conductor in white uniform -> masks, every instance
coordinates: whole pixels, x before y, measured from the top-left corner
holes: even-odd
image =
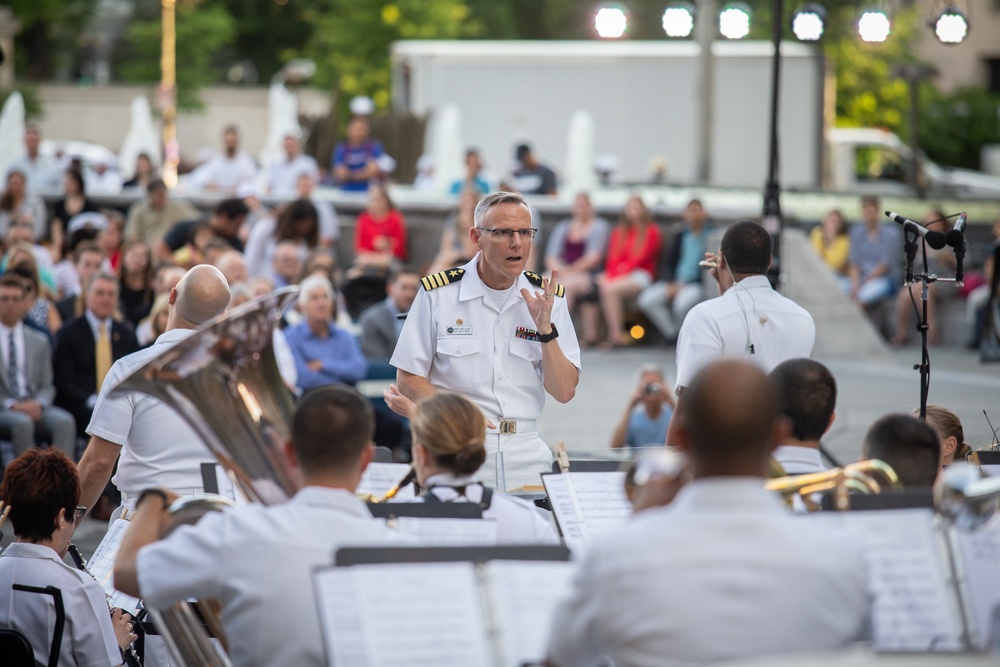
[[[570,597],[559,606],[550,641],[550,663],[559,667],[594,665],[606,654],[615,665],[662,667],[708,663],[745,657],[834,650],[869,636],[870,604],[861,544],[832,535],[789,514],[778,498],[764,488],[770,453],[788,431],[786,419],[779,417],[777,400],[764,372],[746,362],[726,359],[709,365],[691,380],[677,413],[676,443],[687,453],[693,480],[681,488],[671,505],[642,511],[628,524],[604,536],[589,551],[582,563]]]
[[[466,266],[425,277],[407,318],[390,363],[397,368],[398,394],[393,386],[385,395],[391,408],[408,417],[413,403],[444,389],[465,395],[482,410],[487,419],[487,459],[478,477],[487,484],[502,490],[540,484],[539,473],[549,471],[553,453],[537,434],[537,422],[547,394],[564,404],[574,397],[581,367],[579,346],[561,287],[556,283],[558,271],[553,269],[551,281],[524,270],[535,234],[529,207],[519,194],[500,192],[484,197],[476,207],[470,237],[478,253]]]
[[[121,456],[114,482],[122,494],[122,507],[134,510],[139,492],[148,487],[164,487],[181,496],[203,492],[200,464],[215,461],[201,438],[173,409],[154,397],[134,392],[111,396],[111,392],[134,371],[193,334],[199,326],[225,311],[231,297],[226,279],[218,269],[209,265],[200,265],[190,269],[170,292],[166,331],[148,348],[119,359],[111,368],[99,394],[87,432],[92,437],[79,464],[82,504],[89,509],[93,507],[111,476],[115,461]]]

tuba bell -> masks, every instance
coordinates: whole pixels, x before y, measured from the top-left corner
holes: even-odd
[[[969,530],[977,528],[990,520],[1000,507],[1000,477],[984,477],[982,471],[971,464],[955,463],[944,468],[939,474],[933,489],[935,507],[940,514],[958,527]]]
[[[139,392],[151,395],[173,408],[201,437],[232,481],[235,489],[253,503],[272,504],[289,499],[302,484],[299,473],[287,462],[283,447],[290,437],[294,400],[281,377],[273,349],[272,336],[283,312],[297,296],[298,287],[293,286],[274,291],[244,304],[205,323],[195,333],[133,372],[113,392]],[[232,661],[210,638],[215,635],[226,646],[216,601],[204,600],[194,604],[180,603],[168,609],[148,610],[174,658],[182,665],[228,667]],[[176,500],[169,509],[171,521],[164,536],[180,525],[197,522],[208,511],[220,511],[233,504],[228,498],[212,494],[201,494]]]

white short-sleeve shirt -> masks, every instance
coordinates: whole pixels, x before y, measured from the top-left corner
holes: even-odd
[[[728,289],[724,294],[696,305],[687,315],[680,330],[676,349],[677,367],[677,387],[687,387],[700,369],[714,361],[724,358],[746,359],[768,372],[785,360],[810,357],[815,340],[815,324],[812,317],[804,308],[773,290],[765,276],[755,275],[745,278]]]
[[[13,543],[0,556],[0,627],[16,629],[25,636],[31,646],[37,664],[47,665],[55,626],[55,608],[52,596],[13,590],[13,583],[43,588],[50,585],[60,589],[65,612],[62,646],[58,663],[59,667],[89,667],[121,665],[122,661],[105,593],[98,583],[86,573],[72,568],[65,564],[56,552],[48,546],[26,543]]]
[[[135,494],[146,488],[157,487],[182,490],[203,487],[200,464],[216,460],[196,431],[172,408],[150,395],[134,392],[111,396],[111,391],[134,371],[194,333],[188,329],[173,329],[159,336],[151,347],[126,356],[114,363],[103,385],[86,432],[123,447],[117,473],[112,480],[122,493]]]
[[[478,405],[488,419],[496,423],[501,419],[538,419],[545,401],[542,373],[542,343],[530,339],[535,326],[520,290],[540,291],[523,273],[517,278],[511,294],[499,311],[491,301],[477,269],[482,254],[478,254],[462,268],[466,271],[461,280],[430,290],[419,290],[405,322],[390,363],[394,367],[425,378],[436,388],[461,393]],[[567,358],[579,370],[581,366],[579,345],[565,299],[556,297],[550,317],[560,336],[547,345],[558,344]]]
[[[326,666],[311,575],[314,567],[333,564],[335,552],[341,547],[385,544],[394,538],[383,522],[374,519],[364,503],[347,490],[309,486],[302,489],[289,501],[269,507],[249,505],[207,515],[194,526],[183,526],[164,540],[142,547],[137,558],[138,582],[146,606],[160,608],[190,597],[215,597],[223,602],[222,621],[229,640],[234,667],[258,665]]]

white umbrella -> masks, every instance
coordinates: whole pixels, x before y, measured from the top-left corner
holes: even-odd
[[[563,192],[573,196],[580,192],[588,192],[594,189],[597,183],[595,168],[595,126],[591,114],[585,110],[577,110],[571,117],[569,123],[566,142],[567,148],[566,160],[563,168]]]
[[[0,178],[4,178],[10,165],[24,155],[25,111],[23,96],[15,90],[9,96],[0,115]]]
[[[433,189],[442,192],[448,192],[452,184],[463,176],[464,150],[462,139],[462,118],[460,109],[454,104],[446,104],[436,115],[428,129],[430,152],[433,157],[434,174]]]

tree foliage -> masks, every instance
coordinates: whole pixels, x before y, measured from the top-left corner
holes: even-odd
[[[945,165],[975,169],[980,169],[981,148],[986,144],[1000,144],[1000,97],[980,87],[961,89],[950,95],[945,95],[932,86],[926,86],[923,91],[920,131],[921,146],[931,160]]]

